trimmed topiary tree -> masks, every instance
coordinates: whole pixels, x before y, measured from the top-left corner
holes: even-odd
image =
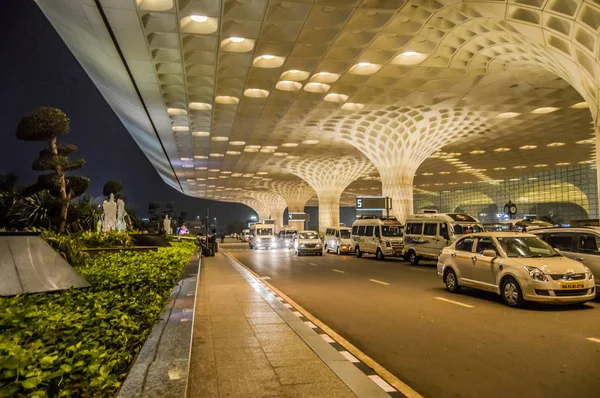
[[[38,157],[32,164],[33,170],[42,171],[51,171],[51,173],[40,175],[36,185],[39,190],[47,189],[50,193],[60,201],[60,211],[57,231],[61,233],[65,232],[69,207],[72,199],[83,194],[89,186],[89,179],[79,176],[66,176],[67,172],[82,168],[85,162],[83,159],[71,161],[68,156],[77,151],[77,146],[66,144],[58,144],[57,137],[69,134],[70,129],[68,116],[60,110],[55,108],[41,107],[36,109],[20,121],[16,134],[18,139],[26,141],[47,141],[49,147],[41,150]]]
[[[120,198],[122,192],[124,188],[121,182],[117,180],[110,180],[105,183],[105,184],[103,188],[103,195],[107,197],[109,197],[111,193],[114,194],[115,198]]]

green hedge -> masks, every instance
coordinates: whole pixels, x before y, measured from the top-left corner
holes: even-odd
[[[81,266],[77,267],[78,272],[92,284],[92,288],[41,294],[21,295],[10,298],[0,298],[0,397],[42,397],[51,396],[104,397],[113,396],[126,376],[129,368],[151,330],[168,299],[169,294],[194,250],[192,244],[179,244],[173,247],[161,248],[157,252],[108,254],[86,258]]]

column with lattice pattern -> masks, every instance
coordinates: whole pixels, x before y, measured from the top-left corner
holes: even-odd
[[[402,221],[413,212],[413,180],[418,166],[431,154],[445,145],[469,134],[475,134],[485,130],[484,119],[479,113],[458,108],[446,109],[437,109],[422,106],[414,107],[405,107],[390,106],[380,109],[354,113],[342,111],[321,123],[324,130],[337,132],[343,140],[353,145],[367,156],[379,171],[382,181],[382,194],[392,198],[392,214]]]
[[[367,175],[375,171],[373,166],[366,158],[358,158],[350,156],[345,156],[337,158],[301,159],[292,160],[284,166],[291,172],[304,180],[313,188],[317,195],[319,203],[319,232],[324,233],[327,227],[339,226],[340,220],[340,197],[347,186],[359,178]]]
[[[284,198],[276,192],[270,191],[264,190],[266,191],[246,191],[245,194],[256,199],[265,205],[268,210],[271,219],[275,220],[276,229],[279,231],[283,228],[284,222],[284,212],[287,206],[287,204]],[[258,220],[262,221],[263,219]]]

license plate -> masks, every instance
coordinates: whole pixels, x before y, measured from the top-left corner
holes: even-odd
[[[561,288],[564,289],[581,289],[585,287],[584,283],[583,282],[580,282],[576,283],[561,283]]]

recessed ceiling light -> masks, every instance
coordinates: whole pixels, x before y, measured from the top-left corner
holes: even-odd
[[[358,62],[360,63],[356,64],[350,68],[349,73],[353,74],[364,75],[368,75],[376,73],[380,68],[381,70],[381,65],[379,64],[375,64],[367,62]]]
[[[288,155],[288,153],[282,152],[276,152],[272,155],[280,157],[284,157]]]
[[[474,154],[475,155],[479,154],[483,154],[487,151],[483,150],[474,150],[470,152],[470,154]]]
[[[344,102],[348,99],[348,95],[333,93],[328,93],[324,98],[325,101],[330,102]]]
[[[285,143],[280,146],[285,147],[291,148],[296,147],[299,145],[296,143]]]
[[[255,149],[259,149],[262,147],[259,145],[248,145],[247,148]]]
[[[269,173],[265,171],[260,171],[262,172],[258,172],[255,174],[260,175],[266,175]]]
[[[575,109],[579,109],[588,108],[588,106],[587,102],[579,102],[569,107]]]
[[[208,17],[207,16],[199,15],[191,15],[190,18],[192,21],[202,23],[202,22],[206,22],[208,19]]]
[[[308,92],[319,93],[325,93],[330,89],[330,85],[322,83],[314,82],[309,82],[311,83],[307,83],[304,87],[304,90]]]
[[[591,138],[593,139],[588,139],[577,141],[576,144],[593,144],[595,143],[595,139]]]
[[[207,167],[196,167],[196,170],[200,171],[207,170]]]
[[[495,152],[506,152],[511,150],[510,148],[502,147],[494,149]]]
[[[506,170],[506,167],[497,167],[492,170]]]
[[[554,142],[552,143],[547,144],[548,147],[558,147],[563,146],[566,144],[562,142]]]
[[[566,166],[571,164],[568,162],[560,162],[555,164],[557,165],[555,166]]]
[[[181,160],[182,161],[191,161],[194,159],[186,157],[182,157]]]
[[[405,51],[394,58],[391,62],[392,64],[403,65],[415,65],[420,63],[427,59],[428,55],[429,54],[412,51]]]
[[[229,105],[232,104],[237,104],[239,103],[239,99],[237,97],[229,96],[217,96],[214,101],[220,104],[225,104]]]
[[[276,89],[283,91],[298,91],[302,88],[302,84],[298,82],[287,80],[283,80],[276,83]]]
[[[441,171],[443,172],[439,172],[439,174],[443,175],[447,175],[451,173],[447,171]]]
[[[535,181],[533,180],[538,180],[538,178],[536,177],[529,177],[528,180]]]
[[[185,132],[189,131],[189,127],[185,126],[173,126],[172,129],[172,131],[177,132]]]
[[[512,182],[516,181],[520,181],[520,179],[518,178],[512,178],[510,179],[508,180],[510,181],[514,181]]]
[[[271,145],[269,146],[263,146],[263,148],[270,149],[274,150],[278,148],[279,147]]]
[[[342,111],[343,110],[351,111],[355,111],[362,110],[365,106],[366,105],[359,103],[346,103],[341,106]]]
[[[595,162],[592,160],[586,160],[584,161],[580,161],[579,164],[591,164]]]
[[[183,116],[187,115],[187,111],[185,109],[173,108],[167,108],[167,111],[168,115],[177,116]]]
[[[497,115],[496,114],[496,118],[506,119],[511,118],[513,118],[520,115],[520,113],[514,112],[505,112]]]
[[[288,71],[288,72],[292,74],[296,74],[300,72],[300,70],[293,69]]]
[[[523,145],[525,146],[521,146],[519,149],[525,150],[529,150],[537,148],[537,146],[535,145]]]
[[[235,43],[240,43],[245,41],[245,38],[239,37],[230,37],[229,40]]]
[[[258,152],[259,150],[260,149],[248,147],[245,147],[244,150],[244,152]]]
[[[530,112],[533,114],[545,114],[553,112],[559,109],[560,108],[554,107],[540,107]]]
[[[519,169],[524,169],[528,166],[521,165],[517,165],[519,166],[515,166],[512,168]]]
[[[212,109],[212,105],[208,103],[196,102],[190,102],[188,105],[189,108],[193,110],[210,110]]]
[[[549,166],[546,164],[537,164],[532,167],[538,168],[541,168]]]
[[[216,137],[212,137],[212,141],[216,141],[221,142],[228,141],[229,139],[228,137],[220,136],[214,136]]]
[[[416,55],[417,53],[418,52],[410,51],[405,51],[407,52],[403,52],[402,55],[410,57]]]
[[[221,170],[219,169],[212,168],[212,169],[207,170],[210,172],[218,172]]]
[[[210,133],[205,131],[194,131],[193,133],[192,131],[192,136],[197,137],[206,137],[210,135]]]
[[[211,152],[210,157],[224,157],[224,154],[220,153],[212,153]]]
[[[306,140],[302,142],[304,143],[302,144],[314,145],[319,143],[321,141],[317,140]]]
[[[429,176],[433,175],[433,173],[427,172],[422,174],[424,176]]]
[[[361,62],[357,64],[359,65],[357,66],[365,67],[371,65],[371,63],[367,62]]]
[[[269,94],[267,90],[255,88],[249,88],[244,91],[244,95],[251,98],[267,98]]]
[[[274,55],[266,54],[261,56],[262,58],[270,60],[270,59],[274,59],[275,57]]]
[[[232,141],[228,144],[230,145],[235,146],[242,146],[246,144],[244,141]]]
[[[208,156],[201,155],[198,155],[194,156],[194,159],[208,159]]]
[[[229,155],[239,155],[242,153],[239,151],[227,151],[226,154]]]

